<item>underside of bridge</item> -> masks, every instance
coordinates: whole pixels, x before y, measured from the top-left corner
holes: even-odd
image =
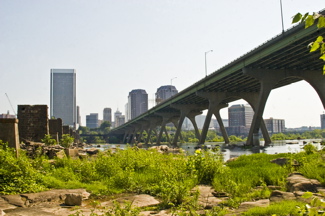
[[[259,145],[259,131],[261,130],[266,144],[271,142],[262,117],[267,99],[272,90],[278,88],[303,80],[307,81],[317,92],[324,106],[325,102],[325,89],[324,85],[325,77],[322,73],[324,61],[320,60],[318,52],[310,53],[307,45],[314,41],[320,35],[325,35],[324,29],[317,29],[315,26],[305,29],[302,24],[290,29],[277,36],[199,81],[160,104],[156,106],[134,119],[111,131],[109,135],[117,137],[124,143],[133,143],[142,138],[143,131],[147,131],[146,143],[153,142],[150,135],[155,134],[157,138],[156,143],[160,144],[163,133],[165,133],[170,144],[176,145],[181,135],[181,127],[186,116],[192,122],[194,127],[196,136],[200,144],[204,144],[212,115],[215,115],[220,127],[225,143],[229,143],[228,136],[222,122],[219,111],[230,103],[239,99],[244,99],[250,104],[254,111],[254,115],[246,145]],[[200,114],[207,109],[207,114],[203,128],[200,134],[195,121],[195,116]],[[177,129],[171,141],[166,130],[166,124],[173,122]]]

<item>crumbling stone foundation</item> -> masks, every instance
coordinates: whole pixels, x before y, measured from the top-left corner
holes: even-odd
[[[48,109],[47,105],[18,105],[18,113],[19,125],[18,123],[19,134],[20,140],[26,142],[26,141],[30,141],[41,142],[41,138],[42,140],[46,134],[49,134],[48,117]]]

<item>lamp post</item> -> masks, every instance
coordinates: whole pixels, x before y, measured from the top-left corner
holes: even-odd
[[[214,51],[212,50],[208,50],[210,51],[206,51],[205,54],[205,74],[207,77],[207,58],[206,60],[207,53],[212,52]]]
[[[171,86],[172,84],[172,80],[177,78],[178,77],[173,77],[171,80]]]

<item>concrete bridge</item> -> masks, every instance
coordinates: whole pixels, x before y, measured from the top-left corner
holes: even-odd
[[[263,112],[269,95],[272,90],[278,88],[303,80],[307,81],[316,91],[325,108],[325,77],[322,73],[324,61],[319,59],[319,52],[310,53],[307,45],[312,42],[320,35],[325,35],[325,29],[318,29],[314,26],[305,29],[303,23],[288,30],[266,42],[255,49],[237,59],[197,82],[160,104],[156,106],[134,119],[114,129],[110,132],[110,136],[115,136],[123,143],[133,143],[135,139],[140,140],[144,131],[148,133],[147,144],[154,130],[157,137],[157,144],[160,144],[162,134],[166,133],[168,139],[168,134],[165,127],[167,123],[172,122],[177,128],[173,140],[168,140],[171,144],[175,145],[179,139],[182,125],[186,116],[193,123],[197,139],[199,139],[199,144],[204,144],[208,130],[212,115],[215,115],[220,127],[225,143],[229,143],[229,139],[221,119],[220,113],[220,109],[227,107],[230,102],[240,99],[244,99],[250,104],[254,111],[254,114],[246,145],[259,145],[259,130],[261,130],[266,144],[271,142],[270,137],[266,129],[263,119]],[[195,116],[200,114],[207,109],[207,114],[203,128],[200,134],[195,121]],[[160,128],[159,132],[156,128]]]

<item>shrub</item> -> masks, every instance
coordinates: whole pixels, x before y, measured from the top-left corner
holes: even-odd
[[[60,141],[61,146],[66,147],[64,148],[69,148],[73,143],[74,142],[74,138],[72,137],[68,134],[64,134],[63,133],[62,138]]]
[[[44,138],[40,140],[46,145],[56,145],[57,143],[58,142],[54,139],[52,139],[51,135],[47,134],[45,134]]]

